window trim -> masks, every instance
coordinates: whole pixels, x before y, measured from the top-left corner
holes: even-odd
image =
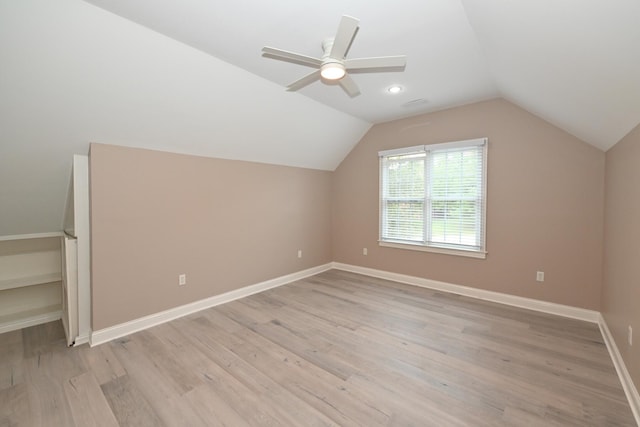
[[[378,240],[378,245],[382,247],[389,247],[393,248],[427,252],[461,256],[473,258],[486,259],[487,254],[486,250],[469,250],[458,248],[449,248],[432,245],[423,245],[419,243],[396,242],[391,240]]]
[[[487,165],[488,137],[434,144],[428,144],[380,151],[378,152],[379,162],[379,192],[378,196],[379,206],[379,233],[378,246],[437,253],[475,258],[486,259],[487,253],[486,248],[487,222],[486,218],[487,202]],[[383,199],[382,195],[383,187],[383,158],[396,155],[435,151],[445,149],[450,149],[460,147],[470,147],[474,146],[483,146],[482,187],[483,198],[481,218],[482,223],[482,235],[480,249],[469,249],[458,247],[450,247],[446,244],[425,244],[417,242],[411,242],[388,239],[382,239],[382,234],[384,222],[383,211]],[[425,226],[428,219],[425,218]]]

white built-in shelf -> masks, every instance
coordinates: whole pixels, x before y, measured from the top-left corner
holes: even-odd
[[[62,306],[61,237],[63,232],[52,232],[48,233],[27,234],[8,236],[0,236],[0,333],[6,332],[60,319]]]
[[[0,291],[4,290],[24,287],[62,281],[62,276],[60,272],[51,273],[31,276],[15,278],[5,279],[0,279]]]
[[[10,314],[0,316],[0,334],[44,323],[61,319],[62,312],[60,304],[56,304],[51,306],[41,307]]]

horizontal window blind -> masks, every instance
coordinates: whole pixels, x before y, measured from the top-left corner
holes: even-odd
[[[383,194],[383,211],[385,212],[383,224],[383,235],[399,240],[404,240],[417,242],[423,240],[424,228],[425,181],[424,176],[426,157],[425,152],[417,153],[409,153],[404,155],[384,157],[382,159],[383,166],[382,171],[384,175],[383,181],[385,184],[381,190]]]
[[[466,141],[411,147],[380,152],[380,241],[485,252],[486,138]]]

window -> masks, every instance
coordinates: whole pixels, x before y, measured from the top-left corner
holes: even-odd
[[[380,245],[463,255],[482,258],[486,256],[485,239],[486,177],[487,138],[404,148],[379,152],[380,162]]]

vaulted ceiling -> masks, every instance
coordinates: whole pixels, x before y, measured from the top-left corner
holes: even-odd
[[[200,155],[333,170],[372,124],[501,96],[605,151],[640,122],[640,2],[633,0],[520,0],[402,0],[387,2],[325,0],[311,2],[289,1],[117,0],[0,0],[0,235],[60,230],[73,154],[87,154],[89,142],[100,142]],[[320,41],[334,34],[343,13],[360,18],[360,28],[347,55],[351,57],[407,54],[407,67],[401,72],[353,75],[363,94],[351,99],[337,86],[316,82],[295,93],[285,92],[285,86],[310,71],[306,67],[261,57],[260,48],[269,45],[313,56],[321,55]],[[385,90],[393,84],[401,84],[404,90],[395,96]]]
[[[245,0],[232,2],[191,0],[86,0],[92,3],[274,82],[283,87],[310,72],[308,67],[262,58],[260,50],[266,45],[318,57],[322,54],[321,43],[324,38],[334,35],[341,15],[346,14],[360,19],[360,28],[346,57],[351,58],[400,54],[408,55],[405,71],[374,74],[358,74],[353,77],[363,93],[352,100],[338,86],[320,82],[314,83],[299,91],[308,97],[369,122],[376,123],[499,96],[506,98],[605,151],[640,122],[640,2],[633,0],[590,1],[578,0],[400,0],[385,2],[362,0],[284,1],[266,2]],[[399,95],[390,95],[385,89],[399,83],[404,89]]]

